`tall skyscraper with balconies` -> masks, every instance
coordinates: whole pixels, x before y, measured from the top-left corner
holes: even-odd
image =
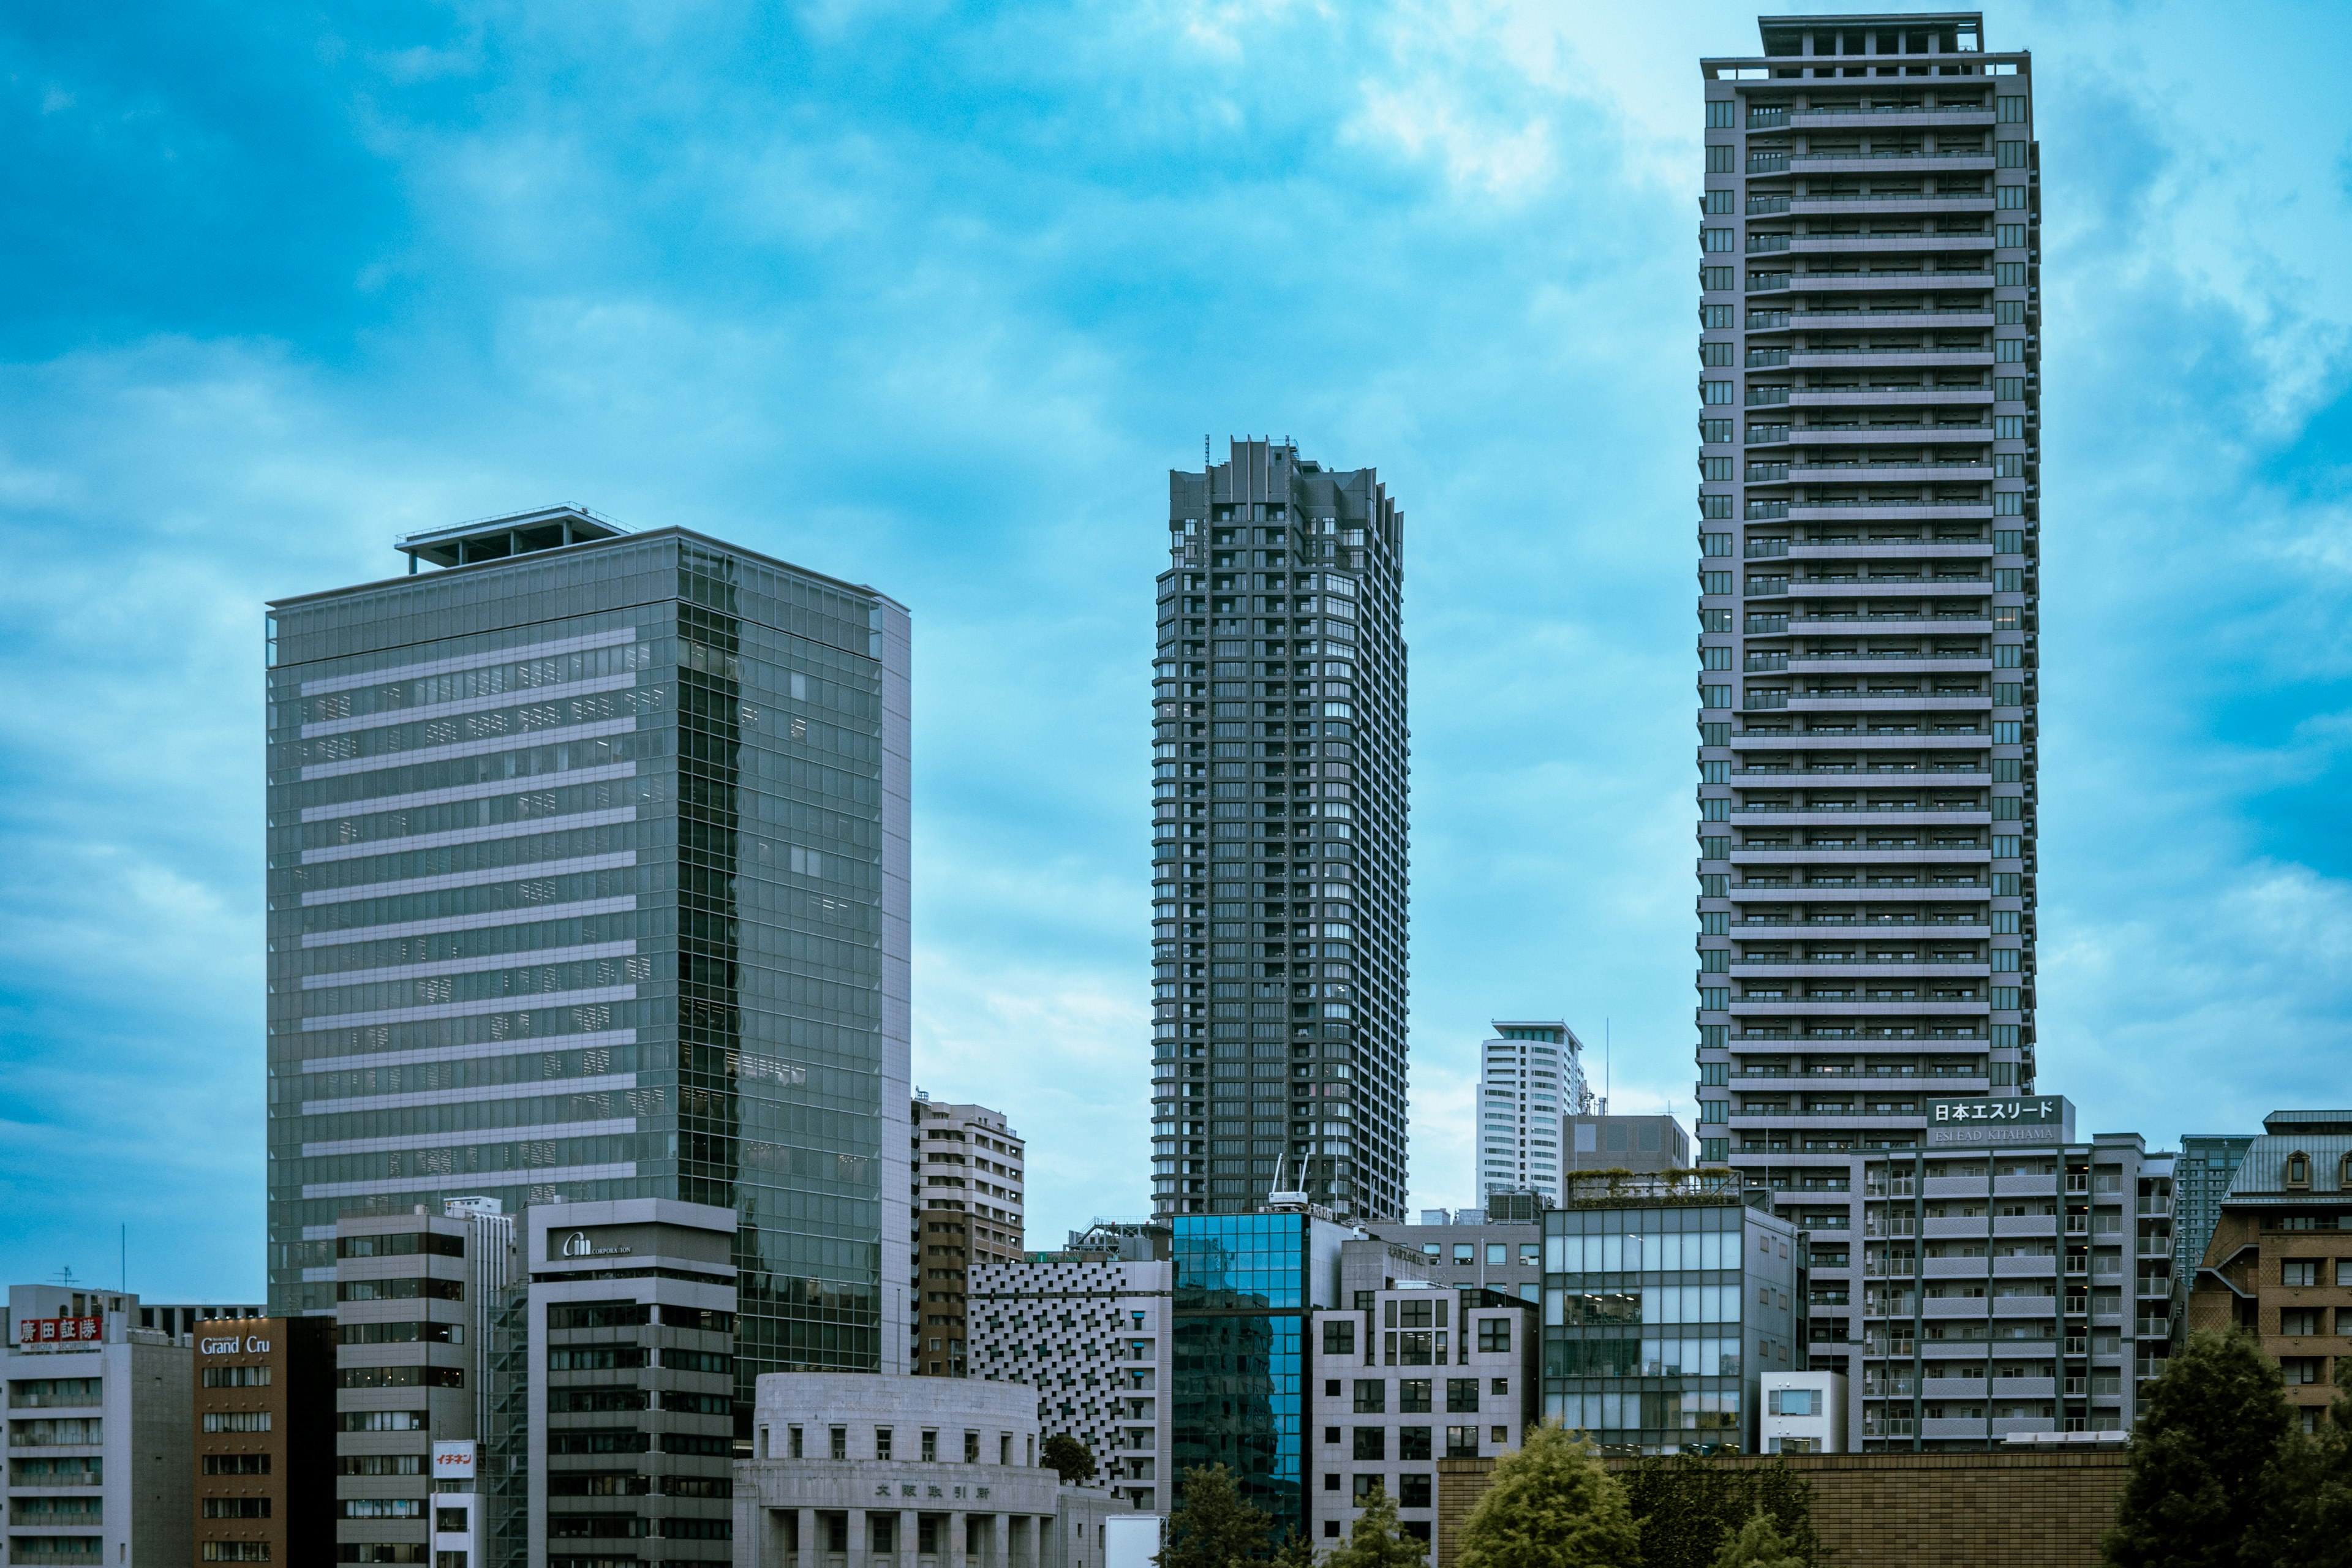
[[[1493,1193],[1537,1192],[1556,1204],[1561,1196],[1563,1118],[1590,1113],[1593,1108],[1581,1061],[1581,1042],[1561,1020],[1496,1020],[1482,1051],[1476,1165],[1472,1189],[1483,1202]]]
[[[908,1335],[908,617],[887,596],[680,529],[630,533],[580,510],[559,507],[404,539],[411,574],[274,603],[268,615],[268,1221],[270,1303],[280,1315],[335,1310],[337,1221],[485,1194],[516,1215],[533,1204],[662,1197],[735,1211],[740,1403],[758,1372],[791,1369],[904,1371]]]
[[[1159,577],[1155,710],[1153,1186],[1155,1214],[1244,1214],[1264,1200],[1276,1178],[1348,1217],[1400,1217],[1405,1194],[1408,748],[1405,647],[1400,626],[1402,517],[1372,469],[1327,470],[1286,442],[1234,440],[1227,464],[1171,475],[1171,567]]]
[[[1845,1192],[1849,1157],[1918,1145],[1928,1097],[2013,1096],[2032,1087],[2038,542],[2038,181],[2028,54],[1985,52],[1977,13],[1764,18],[1759,55],[1703,60],[1706,160],[1700,238],[1697,1011],[1701,1154],[1785,1191]]]

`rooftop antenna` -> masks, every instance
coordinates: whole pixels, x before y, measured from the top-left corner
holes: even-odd
[[[70,1287],[78,1282],[75,1278],[73,1270],[69,1265],[60,1269],[57,1277],[57,1282],[67,1287]]]
[[[1613,1036],[1612,1030],[1612,1019],[1604,1015],[1604,1093],[1602,1099],[1602,1114],[1606,1115],[1610,1097],[1613,1085]]]

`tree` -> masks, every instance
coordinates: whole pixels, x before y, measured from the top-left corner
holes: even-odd
[[[1165,1545],[1155,1559],[1158,1568],[1227,1568],[1265,1556],[1274,1523],[1270,1516],[1240,1495],[1230,1469],[1221,1464],[1185,1470],[1177,1504],[1169,1520]]]
[[[1269,1568],[1317,1568],[1317,1556],[1312,1539],[1299,1532],[1294,1525],[1286,1529],[1281,1542],[1274,1552]]]
[[[1097,1465],[1089,1447],[1084,1441],[1066,1434],[1055,1434],[1045,1439],[1041,1450],[1043,1467],[1055,1470],[1065,1483],[1078,1483],[1092,1479],[1096,1473]]]
[[[1420,1568],[1428,1552],[1424,1542],[1402,1535],[1398,1530],[1397,1505],[1383,1489],[1372,1493],[1355,1521],[1347,1542],[1326,1556],[1324,1568]]]
[[[1811,1520],[1811,1483],[1778,1460],[1758,1468],[1734,1468],[1711,1458],[1687,1453],[1668,1458],[1654,1457],[1639,1460],[1623,1478],[1628,1504],[1640,1527],[1642,1568],[1711,1568],[1727,1538],[1736,1536],[1760,1509],[1794,1557],[1807,1565],[1820,1561],[1820,1547]]]
[[[1640,1568],[1639,1531],[1628,1508],[1622,1486],[1605,1470],[1591,1446],[1554,1424],[1529,1430],[1520,1448],[1497,1460],[1489,1486],[1473,1510],[1464,1530],[1459,1568]]]
[[[2292,1429],[2277,1453],[2266,1479],[2260,1524],[2240,1550],[2243,1568],[2352,1568],[2352,1355],[2336,1359],[2336,1394],[2326,1424],[2309,1437]]]
[[[1810,1568],[1809,1562],[1776,1527],[1767,1511],[1759,1507],[1737,1531],[1731,1533],[1713,1560],[1712,1568]]]
[[[2292,1418],[2282,1391],[2281,1372],[2249,1334],[2234,1330],[2227,1337],[2199,1330],[2152,1387],[2147,1408],[2136,1426],[2116,1523],[2103,1540],[2103,1560],[2108,1568],[2239,1568],[2242,1546],[2257,1546],[2266,1500],[2275,1495],[2273,1471],[2292,1435]]]

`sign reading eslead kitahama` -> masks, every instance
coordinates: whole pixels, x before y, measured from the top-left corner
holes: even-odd
[[[2063,1144],[2074,1142],[2074,1108],[2063,1096],[2029,1096],[2011,1099],[1935,1099],[1927,1101],[1926,1142],[1930,1147]]]

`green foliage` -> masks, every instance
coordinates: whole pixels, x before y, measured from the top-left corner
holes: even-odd
[[[2259,1524],[2252,1539],[2242,1544],[2240,1562],[2246,1568],[2352,1568],[2352,1355],[2336,1358],[2336,1394],[2325,1426],[2309,1437],[2293,1431],[2282,1445],[2265,1481]]]
[[[1629,1506],[1641,1525],[1642,1568],[1711,1568],[1727,1538],[1737,1536],[1760,1510],[1794,1559],[1809,1567],[1821,1560],[1821,1548],[1811,1521],[1811,1484],[1779,1461],[1759,1468],[1735,1468],[1696,1454],[1641,1459],[1624,1478]]]
[[[1552,1424],[1529,1430],[1520,1449],[1498,1459],[1489,1485],[1464,1526],[1459,1568],[1641,1568],[1639,1532],[1622,1489],[1587,1443]]]
[[[2116,1521],[2104,1540],[2103,1562],[2110,1568],[2238,1568],[2247,1554],[2263,1563],[2265,1507],[2275,1506],[2282,1458],[2293,1453],[2291,1413],[2283,1395],[2280,1371],[2252,1337],[2237,1331],[2225,1337],[2199,1330],[2156,1383],[2136,1428]]]
[[[1325,1557],[1325,1568],[1420,1568],[1426,1555],[1426,1544],[1420,1540],[1399,1534],[1396,1503],[1383,1491],[1374,1492],[1352,1527],[1348,1542]]]
[[[1155,1559],[1158,1568],[1230,1568],[1265,1556],[1274,1525],[1271,1517],[1240,1495],[1230,1470],[1221,1464],[1185,1470],[1177,1506],[1170,1516],[1165,1544]],[[1290,1542],[1285,1541],[1284,1551],[1291,1551]]]
[[[1273,1553],[1270,1568],[1316,1568],[1317,1556],[1311,1539],[1300,1533],[1294,1526],[1286,1530],[1283,1539]]]
[[[1081,1440],[1066,1434],[1056,1434],[1046,1437],[1041,1450],[1043,1467],[1055,1470],[1064,1482],[1076,1483],[1092,1479],[1096,1472],[1096,1462],[1087,1445]]]
[[[1770,1516],[1760,1507],[1727,1539],[1713,1559],[1711,1568],[1811,1568],[1811,1564],[1775,1526]]]

